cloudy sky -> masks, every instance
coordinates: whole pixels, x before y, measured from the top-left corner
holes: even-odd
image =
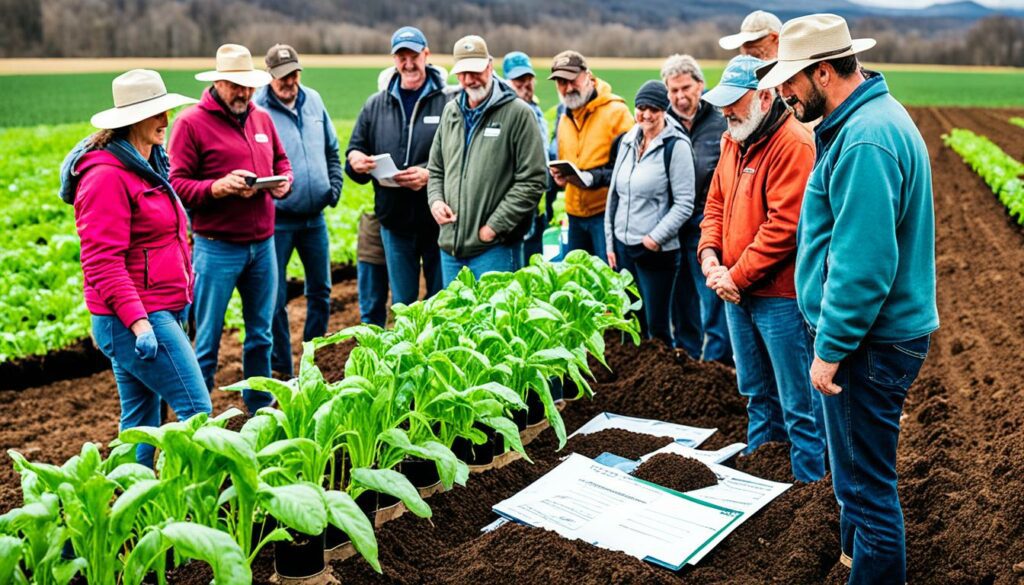
[[[948,3],[955,0],[852,0],[858,3],[876,5],[897,8],[916,8],[938,3]],[[1003,7],[1006,8],[1024,8],[1024,0],[973,0],[980,4],[995,8]]]

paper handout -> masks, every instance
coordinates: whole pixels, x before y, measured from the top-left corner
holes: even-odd
[[[624,416],[605,412],[596,416],[587,423],[575,431],[570,437],[589,434],[608,429],[618,429],[656,436],[667,436],[673,438],[676,442],[689,447],[697,447],[715,433],[717,429],[708,429],[693,427],[660,421]]]
[[[398,183],[391,178],[400,171],[398,169],[389,153],[385,153],[369,157],[376,162],[376,167],[369,172],[378,182],[380,185],[388,187],[399,187]]]

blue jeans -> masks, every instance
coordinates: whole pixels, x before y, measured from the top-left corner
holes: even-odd
[[[648,338],[659,339],[671,348],[670,309],[673,281],[680,262],[678,250],[653,252],[647,249],[642,244],[627,245],[616,239],[614,243],[617,267],[628,271],[637,283],[643,304],[643,315],[640,320],[643,334]]]
[[[462,267],[468,267],[478,280],[486,272],[512,272],[519,269],[522,258],[522,242],[494,245],[478,255],[466,258],[457,258],[441,249],[441,264],[444,286],[450,284],[457,276]]]
[[[442,288],[439,249],[436,237],[428,238],[418,234],[408,235],[397,233],[381,225],[381,238],[385,253],[387,274],[392,295],[392,303],[410,304],[418,300],[419,295],[421,264],[426,287],[426,297],[430,298]]]
[[[822,408],[818,394],[811,385],[809,374],[814,352],[807,340],[805,325],[795,299],[744,295],[739,305],[726,303],[725,309],[731,338],[734,342],[737,379],[740,394],[747,398],[748,428],[746,453],[752,452],[759,446],[770,441],[789,442],[793,476],[800,481],[809,482],[821,479],[825,473],[826,444]]]
[[[327,331],[330,308],[331,276],[328,234],[325,221],[322,214],[309,220],[300,222],[288,222],[278,221],[275,225],[274,243],[276,255],[278,276],[276,305],[272,327],[273,339],[272,368],[289,376],[293,375],[293,365],[290,332],[287,310],[287,279],[286,268],[293,252],[297,250],[304,269],[304,290],[307,308],[303,334],[304,342],[325,335]]]
[[[673,341],[676,348],[684,349],[692,358],[733,364],[733,349],[730,343],[728,326],[726,322],[724,303],[712,289],[708,288],[697,258],[697,248],[701,233],[699,226],[703,213],[687,220],[680,232],[680,243],[682,251],[681,265],[675,279],[672,308]]]
[[[536,254],[543,254],[543,233],[547,226],[547,223],[544,215],[537,215],[534,219],[530,229],[524,237],[523,246],[523,261],[520,263],[524,266],[528,265],[532,256]]]
[[[357,279],[360,316],[360,322],[377,325],[383,328],[386,324],[387,316],[387,302],[389,291],[387,265],[378,265],[363,261],[357,261]]]
[[[141,360],[135,353],[136,336],[115,316],[92,315],[92,331],[98,348],[110,359],[120,398],[121,409],[120,430],[144,426],[161,426],[161,400],[166,401],[179,420],[185,420],[199,413],[210,413],[212,409],[210,397],[194,353],[184,329],[188,312],[186,308],[179,311],[157,311],[147,315],[159,345],[156,359],[147,361]],[[141,444],[137,447],[136,460],[140,463],[153,468],[155,447]]]
[[[607,251],[604,227],[605,216],[603,212],[597,215],[585,218],[568,215],[567,252],[578,249],[584,250],[607,262],[606,255]]]
[[[840,533],[842,550],[853,559],[849,584],[904,584],[906,580],[906,554],[904,521],[897,490],[896,456],[902,411],[908,388],[917,376],[929,349],[930,337],[926,335],[909,341],[890,344],[863,342],[860,347],[841,362],[833,381],[843,389],[838,395],[822,397],[834,491],[840,507]]]
[[[272,334],[271,327],[277,296],[277,264],[273,238],[250,244],[243,244],[214,240],[196,234],[194,243],[193,264],[196,276],[195,281],[194,307],[196,323],[196,354],[207,388],[213,390],[225,314],[233,290],[237,287],[241,297],[245,330],[245,339],[243,345],[243,374],[246,378],[271,375]],[[273,395],[262,391],[243,390],[243,399],[251,414],[273,402]]]

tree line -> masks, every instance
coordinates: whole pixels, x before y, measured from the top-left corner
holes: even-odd
[[[483,33],[496,55],[512,49],[539,55],[552,55],[570,46],[588,55],[615,57],[660,57],[683,51],[701,58],[727,58],[732,55],[716,45],[720,37],[737,31],[740,18],[717,16],[695,10],[657,22],[658,10],[666,10],[664,0],[648,0],[642,10],[630,10],[617,2],[607,2],[599,9],[586,0],[500,2],[496,0],[469,2],[386,0],[261,0],[212,2],[203,0],[0,0],[0,57],[41,57],[212,56],[219,44],[230,41],[246,45],[256,53],[277,42],[291,43],[298,51],[313,54],[376,54],[388,52],[391,31],[404,24],[415,24],[425,32],[435,52],[447,52],[456,39],[471,33]],[[913,22],[907,19],[862,18],[851,24],[853,36],[872,36],[880,41],[871,54],[871,61],[968,65],[1024,66],[1024,19],[994,16],[966,24]]]

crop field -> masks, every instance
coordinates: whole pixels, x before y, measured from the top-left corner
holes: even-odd
[[[355,279],[333,283],[329,332],[343,332],[303,347],[304,297],[289,303],[294,354],[303,374],[292,383],[257,381],[278,396],[278,408],[248,419],[231,409],[244,408],[237,391],[213,392],[214,416],[168,426],[118,435],[118,389],[110,369],[47,378],[47,382],[0,392],[0,499],[0,584],[43,570],[65,584],[76,571],[96,583],[138,583],[152,569],[176,583],[275,583],[275,554],[298,555],[285,534],[319,533],[339,547],[327,555],[327,572],[344,583],[844,583],[850,572],[839,561],[839,524],[830,478],[795,485],[744,524],[698,564],[673,572],[634,558],[514,523],[481,533],[496,517],[491,508],[550,471],[571,451],[593,457],[607,451],[634,458],[664,445],[664,438],[628,433],[566,437],[602,411],[718,430],[702,449],[716,449],[745,439],[746,414],[733,369],[680,357],[656,342],[635,343],[625,293],[630,283],[583,255],[565,264],[540,263],[515,275],[458,281],[432,300],[405,308],[386,332],[360,326]],[[1012,585],[1024,578],[1024,407],[1024,386],[1019,357],[1024,350],[1024,195],[1020,175],[1024,169],[1024,74],[980,71],[898,71],[886,74],[893,92],[909,108],[928,145],[934,176],[938,302],[942,325],[906,404],[897,461],[907,534],[909,583]],[[72,208],[56,197],[58,167],[67,150],[91,131],[86,119],[109,103],[110,73],[0,77],[9,99],[0,105],[0,312],[0,365],[8,366],[0,388],[11,388],[29,355],[44,367],[56,350],[88,342],[88,315],[81,301],[81,269]],[[303,79],[324,95],[344,146],[357,113],[379,70],[310,68]],[[346,180],[342,202],[327,212],[334,264],[353,262],[357,214],[372,205],[372,191]],[[790,482],[788,444],[771,443],[727,465],[771,481]],[[223,389],[242,380],[241,339],[225,334],[215,383]],[[608,69],[597,72],[626,97],[657,71]],[[137,442],[159,445],[164,460],[157,473],[133,465],[128,449]],[[169,90],[196,96],[203,88],[188,70],[163,72]],[[582,397],[557,411],[549,384],[558,377]],[[497,464],[483,467],[466,439],[494,441]],[[412,481],[415,458],[437,472],[426,484]],[[545,109],[557,103],[550,82],[538,79],[538,93]],[[57,560],[67,538],[79,559]]]

